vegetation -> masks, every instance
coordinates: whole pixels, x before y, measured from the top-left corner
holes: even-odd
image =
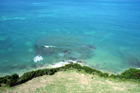
[[[25,83],[27,81],[31,80],[33,78],[38,77],[44,75],[51,75],[55,74],[55,72],[66,70],[72,68],[78,70],[78,71],[83,70],[87,73],[91,74],[95,75],[94,74],[98,75],[102,77],[108,77],[116,79],[116,78],[123,79],[133,79],[139,81],[140,81],[140,70],[134,69],[136,68],[131,68],[127,70],[126,70],[122,73],[117,75],[111,74],[110,77],[108,73],[104,73],[98,70],[90,68],[91,67],[86,66],[82,66],[76,63],[73,64],[73,63],[69,64],[68,64],[64,66],[58,68],[46,69],[41,69],[34,71],[27,72],[25,73],[20,77],[19,78],[18,74],[14,74],[10,76],[8,75],[4,77],[0,77],[0,87],[3,84],[7,85],[11,87],[19,84]]]
[[[135,69],[133,68],[128,69],[130,70],[126,70],[122,73],[121,74],[122,77],[128,79],[140,79],[140,70]]]

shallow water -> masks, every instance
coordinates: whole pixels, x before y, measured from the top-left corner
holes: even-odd
[[[91,2],[59,1],[35,2],[31,1],[29,2],[23,1],[18,2],[2,2],[0,5],[0,67],[0,76],[16,73],[21,74],[28,71],[41,68],[47,67],[52,64],[59,62],[70,60],[78,61],[79,60],[83,61],[83,64],[107,72],[116,74],[121,72],[131,67],[140,68],[140,31],[140,3],[108,2]],[[44,59],[35,63],[33,58],[39,55]],[[55,46],[47,48],[44,46]]]

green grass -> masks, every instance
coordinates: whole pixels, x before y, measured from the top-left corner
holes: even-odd
[[[57,72],[60,71],[66,71],[72,69],[79,71],[83,71],[92,75],[97,75],[101,77],[108,78],[112,78],[123,81],[131,80],[132,82],[132,80],[136,82],[139,82],[140,84],[140,70],[134,69],[136,68],[131,68],[127,70],[126,70],[120,74],[114,75],[115,74],[111,74],[110,77],[108,73],[105,73],[95,69],[93,69],[87,66],[82,66],[76,63],[72,64],[74,63],[70,64],[68,64],[64,66],[57,68],[45,69],[41,69],[34,71],[27,72],[25,73],[20,77],[19,78],[18,74],[14,74],[10,76],[9,75],[2,77],[0,77],[0,85],[4,84],[11,87],[21,84],[22,84],[34,78],[44,75],[53,75]]]
[[[0,93],[7,93],[5,92],[12,93],[48,93],[84,93],[96,93],[100,92],[109,93],[107,92],[114,93],[129,93],[127,92],[134,93],[139,93],[140,89],[140,84],[135,82],[129,81],[120,81],[115,79],[109,78],[105,78],[95,75],[93,75],[89,74],[82,70],[83,71],[78,71],[74,70],[70,69],[72,70],[61,71],[63,72],[58,72],[52,76],[48,76],[46,75],[39,77],[33,79],[21,85],[20,85],[13,87],[1,87],[0,89]]]
[[[70,64],[65,67],[62,68],[65,70],[56,72],[55,73],[54,75],[48,75],[48,74],[43,76],[37,77],[32,78],[28,81],[19,85],[12,87],[7,86],[4,84],[3,83],[1,88],[0,86],[0,93],[7,93],[5,92],[12,93],[52,93],[78,93],[76,92],[85,93],[89,93],[106,92],[128,93],[126,92],[138,93],[140,90],[140,84],[138,81],[131,79],[124,79],[118,78],[106,77],[107,73],[103,73],[97,70],[95,70],[85,66],[85,69],[81,69],[82,68],[78,65],[77,64],[73,66],[80,68],[80,69],[76,69],[69,66],[73,65],[74,64]],[[36,70],[38,71],[27,72],[27,75],[25,74],[24,76],[30,76],[35,75],[34,72],[45,73],[40,70]],[[129,70],[124,72],[123,75],[126,75],[131,77],[131,74],[127,73],[132,70],[136,71],[135,69],[131,69]],[[139,75],[137,72],[133,75]],[[91,72],[93,71],[97,71],[95,73]],[[38,75],[38,73],[35,74]],[[7,81],[9,79],[8,77]],[[42,70],[45,71],[47,70]],[[15,79],[15,74],[14,77]],[[27,78],[29,77],[25,77]],[[101,77],[102,76],[104,77]]]

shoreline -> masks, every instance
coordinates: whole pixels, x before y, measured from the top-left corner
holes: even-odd
[[[74,63],[69,61],[69,65],[68,63],[63,66],[58,65],[58,64],[54,66],[52,66],[56,68],[50,68],[40,69],[33,71],[31,71],[27,72],[20,76],[18,74],[14,74],[10,76],[9,75],[2,77],[0,77],[0,86],[3,86],[3,84],[7,86],[10,86],[11,87],[19,85],[24,83],[34,78],[39,77],[45,75],[49,75],[47,76],[53,75],[57,72],[66,71],[70,69],[72,69],[78,71],[85,71],[83,72],[88,73],[92,75],[97,75],[101,77],[108,78],[112,78],[117,79],[123,81],[132,81],[140,83],[140,70],[139,70],[135,68],[131,68],[127,70],[126,70],[120,74],[114,75],[115,74],[111,74],[104,72],[103,72],[99,70],[93,69],[87,66],[83,66],[77,63]],[[58,66],[60,66],[60,67],[56,67]]]
[[[84,64],[85,63],[81,60],[66,60],[68,61],[63,61],[57,62],[53,64],[49,64],[46,68],[46,66],[34,68],[34,69],[27,70],[19,72],[18,75],[21,76],[25,73],[32,71],[34,71],[42,69],[49,69],[61,67],[67,65],[67,64],[76,63],[82,66],[88,66],[90,68],[98,70],[102,72],[110,73],[109,74],[109,75],[113,74],[117,75],[118,74],[122,74],[120,73],[125,72],[123,71],[118,73],[113,73],[102,70],[101,70],[94,68],[93,68],[88,65]],[[0,76],[1,77],[3,77],[9,75],[13,75],[11,74],[8,74]],[[140,70],[140,68],[136,68],[134,69]],[[130,69],[129,67],[128,69]],[[127,70],[126,68],[125,70]],[[13,72],[13,74],[14,74],[14,73]]]
[[[131,92],[136,93],[140,91],[139,87],[140,85],[139,83],[131,82],[121,82],[117,80],[104,78],[94,75],[88,74],[84,72],[79,72],[75,70],[73,70],[69,69],[71,70],[57,72],[57,73],[51,76],[45,75],[35,78],[34,78],[28,82],[25,83],[21,85],[18,85],[14,87],[0,87],[0,92],[5,93],[10,93],[8,92],[15,93],[22,93],[20,92],[29,93],[48,93],[52,93],[52,91],[55,93],[69,93],[78,92],[83,93],[83,91],[87,93],[102,92],[111,92],[111,93],[115,92],[120,93],[120,92],[127,93]]]
[[[60,61],[53,64],[49,64],[46,68],[45,66],[36,68],[37,69],[32,69],[28,71],[27,72],[34,71],[42,69],[51,69],[60,67],[64,66],[68,64],[75,63],[80,64],[82,66],[88,66],[84,64],[83,61],[79,60],[67,60],[65,61]],[[25,73],[26,73],[25,71],[24,73],[20,73],[19,76],[21,76]]]

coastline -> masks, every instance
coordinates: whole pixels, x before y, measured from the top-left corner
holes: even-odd
[[[67,64],[76,63],[82,66],[88,66],[90,68],[98,70],[102,72],[108,73],[109,75],[113,74],[118,75],[116,74],[120,74],[124,71],[118,73],[114,73],[102,70],[101,70],[94,68],[93,68],[86,64],[81,60],[67,60],[65,61],[60,61],[53,64],[50,64],[46,66],[39,67],[32,69],[34,68],[30,68],[29,70],[22,71],[18,73],[19,77],[23,75],[25,73],[32,71],[34,71],[42,69],[49,69],[61,67],[67,65]],[[2,77],[9,75],[13,75],[11,74],[8,74],[1,76]],[[134,69],[140,70],[140,68],[136,68]],[[128,69],[130,69],[129,67]],[[127,70],[126,68],[125,70]],[[14,74],[14,73],[13,72],[13,74]]]
[[[24,83],[23,84],[12,87],[0,87],[0,92],[5,93],[10,93],[8,92],[17,93],[22,93],[20,92],[27,93],[46,93],[44,92],[52,93],[53,90],[53,93],[69,93],[78,92],[83,93],[83,91],[87,93],[91,93],[97,92],[95,93],[107,92],[111,92],[111,93],[115,92],[119,93],[121,92],[126,93],[131,92],[135,93],[140,91],[139,87],[140,85],[140,83],[133,82],[129,81],[123,81],[117,80],[110,78],[103,78],[99,76],[86,73],[82,71],[78,71],[70,69],[65,71],[60,71],[55,74],[51,76],[45,75],[35,78],[34,78],[28,82]]]
[[[0,86],[6,86],[4,85],[12,87],[15,86],[22,84],[34,78],[39,77],[45,75],[53,75],[57,72],[66,71],[70,69],[72,69],[78,71],[84,71],[86,73],[93,75],[97,75],[101,77],[107,78],[111,78],[116,79],[123,81],[131,81],[140,83],[140,70],[133,68],[129,68],[131,69],[126,70],[120,74],[114,75],[115,74],[110,74],[105,72],[101,72],[100,70],[93,69],[87,66],[83,66],[77,63],[74,63],[69,61],[68,63],[63,66],[60,66],[60,64],[58,64],[50,68],[40,69],[39,69],[35,71],[30,71],[25,73],[21,76],[17,75],[19,74],[14,74],[10,76],[9,75],[2,77],[0,77]],[[59,66],[61,67],[56,67]]]

